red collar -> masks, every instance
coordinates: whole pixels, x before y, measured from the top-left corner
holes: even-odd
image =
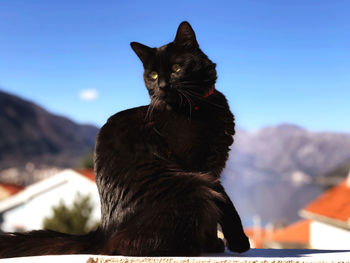
[[[213,84],[210,90],[205,93],[204,98],[206,98],[213,94],[215,89],[215,84]]]
[[[215,89],[215,84],[213,84],[211,88],[209,88],[211,89],[207,91],[203,97],[206,98],[207,98],[213,94]],[[199,108],[196,104],[196,106],[194,106],[194,110],[197,110],[195,111],[199,110]]]

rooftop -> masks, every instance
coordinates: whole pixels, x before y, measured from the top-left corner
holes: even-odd
[[[0,183],[0,200],[6,198],[15,194],[23,190],[25,187],[17,185],[5,183]]]
[[[305,248],[309,247],[310,239],[310,225],[311,221],[309,220],[301,220],[282,229],[280,229],[274,232],[266,239],[266,243],[271,245],[268,246],[272,248],[271,243],[279,243],[284,244],[285,249],[286,248],[290,247],[291,248]],[[287,245],[290,244],[290,246]]]
[[[350,228],[348,221],[350,218],[350,193],[349,178],[337,186],[330,189],[316,199],[304,208],[301,212],[302,215],[309,218],[317,219],[325,221],[334,222],[338,222],[338,224],[342,224],[343,227]]]
[[[95,182],[95,177],[94,170],[90,169],[76,169],[75,171],[87,178],[90,179],[90,180]]]

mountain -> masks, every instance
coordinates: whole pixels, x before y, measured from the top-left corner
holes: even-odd
[[[64,167],[73,167],[78,165],[82,156],[93,149],[98,128],[91,125],[80,125],[64,117],[52,114],[41,107],[33,103],[13,95],[4,92],[0,90],[0,170],[9,167],[23,167],[27,162],[31,162],[37,165],[42,165]]]
[[[323,189],[328,189],[342,182],[350,173],[350,159],[342,163],[338,166],[330,170],[321,176],[317,177],[316,179],[318,184],[319,184],[325,188]]]
[[[245,221],[249,224],[253,215],[259,215],[263,222],[292,222],[298,220],[298,210],[318,196],[324,189],[320,185],[317,179],[338,166],[350,158],[350,134],[323,132],[311,132],[294,125],[285,124],[277,126],[264,128],[254,132],[239,130],[235,137],[235,142],[232,148],[227,166],[223,174],[224,185]]]

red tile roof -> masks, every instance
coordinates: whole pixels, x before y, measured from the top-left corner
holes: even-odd
[[[344,182],[334,187],[327,191],[312,202],[303,209],[304,212],[311,213],[319,215],[333,219],[347,222],[350,217],[350,189],[345,180]]]
[[[23,190],[25,187],[17,185],[4,183],[0,183],[0,188],[4,189],[8,194],[10,196],[15,194]]]
[[[95,182],[95,178],[94,171],[93,169],[79,169],[75,170],[75,171],[87,178]]]
[[[266,237],[266,233],[267,231],[263,228],[252,227],[250,228],[245,228],[244,231],[247,236],[252,243],[253,241],[253,244],[254,248],[263,248],[263,243]]]
[[[277,230],[271,234],[271,235],[268,239],[268,241],[283,243],[294,243],[305,244],[309,244],[310,240],[310,220],[301,220],[282,229]]]

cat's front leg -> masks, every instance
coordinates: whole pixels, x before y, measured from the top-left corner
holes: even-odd
[[[222,200],[217,199],[216,202],[217,207],[221,210],[221,217],[219,223],[221,225],[225,239],[226,239],[228,248],[232,251],[241,253],[246,251],[250,249],[250,245],[249,240],[245,234],[243,228],[241,220],[232,202],[227,194],[221,184],[218,184],[215,190],[219,192],[223,196]]]
[[[215,223],[216,224],[212,224],[210,231],[208,231],[205,241],[203,251],[205,253],[220,253],[224,252],[225,248],[225,247],[224,243],[222,239],[218,238],[217,231],[217,224]]]

